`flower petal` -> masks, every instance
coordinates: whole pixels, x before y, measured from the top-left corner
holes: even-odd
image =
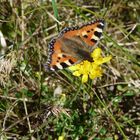
[[[105,63],[111,60],[112,58],[111,54],[110,56],[106,57],[105,56],[102,60],[102,63]]]
[[[82,83],[86,83],[88,80],[88,75],[86,74],[85,73],[82,77]]]
[[[99,59],[97,58],[101,57],[101,49],[100,48],[96,48],[91,54],[91,57],[95,59]]]
[[[79,76],[78,77],[82,74],[78,72],[80,71],[77,71],[73,72],[74,77],[75,76]]]

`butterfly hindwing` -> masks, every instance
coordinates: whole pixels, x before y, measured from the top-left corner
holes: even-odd
[[[98,20],[91,22],[80,27],[76,27],[66,28],[62,30],[56,39],[54,39],[49,43],[48,48],[48,57],[47,64],[45,64],[46,69],[49,70],[56,70],[65,68],[74,64],[78,62],[83,59],[89,60],[90,62],[90,51],[100,38],[101,37],[104,26],[104,21],[102,20]]]
[[[45,68],[48,70],[55,70],[62,69],[66,67],[70,66],[77,62],[77,59],[69,55],[67,54],[69,53],[64,53],[62,47],[61,49],[62,45],[63,45],[61,40],[60,39],[58,40],[52,40],[49,45],[48,55],[48,59],[46,65],[45,63]]]

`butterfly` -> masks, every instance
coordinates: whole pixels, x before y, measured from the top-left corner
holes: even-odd
[[[94,47],[95,44],[97,43],[101,36],[103,31],[104,25],[104,20],[100,20],[102,19],[98,20],[95,20],[85,24],[81,26],[69,27],[64,28],[59,34],[57,38],[51,40],[49,44],[48,45],[48,57],[47,62],[45,65],[45,69],[48,71],[53,71],[65,68],[78,63],[84,60],[89,60],[87,61],[93,62],[93,58],[91,58],[91,52],[93,51]]]

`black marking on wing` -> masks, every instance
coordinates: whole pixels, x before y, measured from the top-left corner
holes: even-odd
[[[97,40],[96,40],[92,38],[91,40],[93,43],[97,43]]]
[[[74,62],[70,59],[69,58],[69,63],[74,64],[76,62]]]
[[[88,35],[85,35],[82,37],[87,38],[88,38]]]
[[[54,65],[51,67],[55,70],[56,70],[60,69],[55,65]],[[52,70],[52,69],[51,68],[51,70]]]
[[[94,34],[96,36],[99,38],[101,37],[102,33],[97,31],[95,31]]]
[[[59,64],[64,68],[68,67],[70,65],[66,64],[68,63],[62,62]]]

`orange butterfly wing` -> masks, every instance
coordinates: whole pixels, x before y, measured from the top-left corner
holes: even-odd
[[[89,50],[91,46],[91,50],[93,45],[94,46],[100,38],[101,37],[104,26],[104,21],[102,20],[96,20],[81,26],[82,27],[76,27],[64,28],[60,33],[57,38],[58,39],[54,39],[49,43],[48,48],[48,57],[47,64],[45,64],[45,68],[48,70],[53,70],[62,69],[76,63],[79,60],[71,54],[74,50],[75,49],[76,51],[76,48],[70,49],[72,46],[75,46],[73,43],[73,41],[71,39],[77,36],[78,37],[80,37],[80,39],[75,42],[76,43],[80,40],[82,40],[85,44],[89,46]],[[71,46],[68,46],[66,42],[64,45],[63,40],[63,38],[68,39],[70,43],[68,43],[73,45]],[[66,54],[63,53],[63,47],[67,47],[69,54],[68,53]],[[81,44],[77,44],[77,47],[79,47],[80,45]],[[82,46],[81,45],[81,50],[82,50]]]
[[[88,23],[88,24],[83,25],[80,27],[79,27],[78,31],[77,29],[75,33],[75,30],[66,32],[64,35],[66,36],[64,37],[71,38],[73,36],[77,35],[77,36],[79,35],[87,45],[91,46],[95,45],[100,38],[101,37],[104,26],[104,21],[102,20],[96,20],[98,21],[93,21]]]

